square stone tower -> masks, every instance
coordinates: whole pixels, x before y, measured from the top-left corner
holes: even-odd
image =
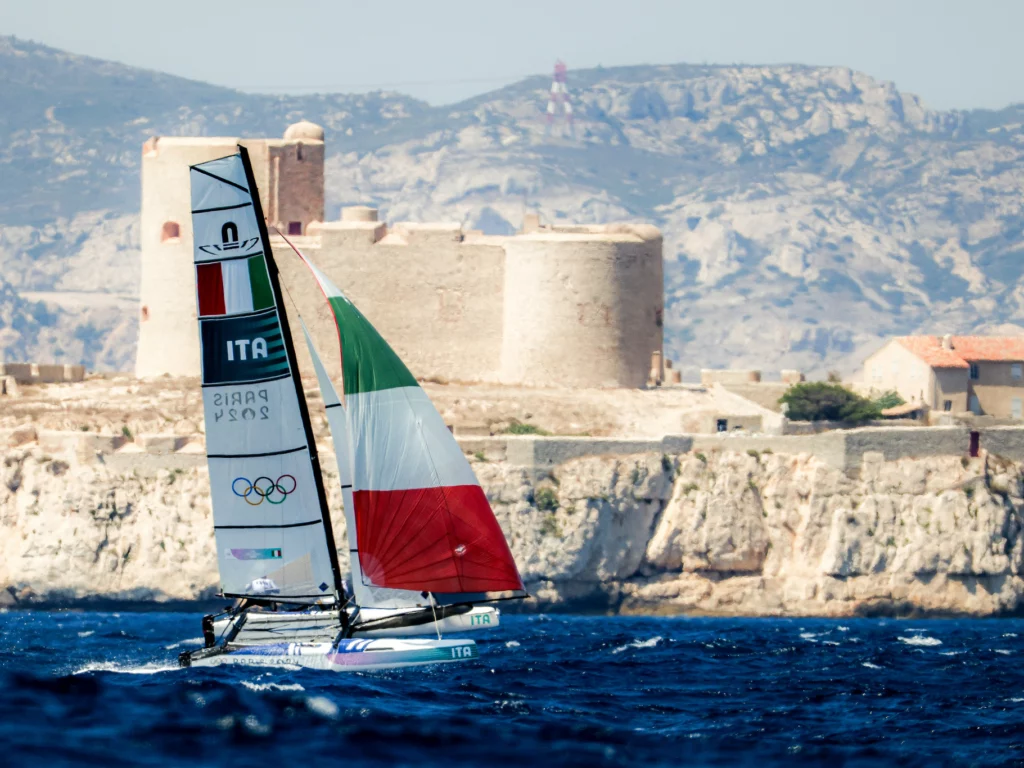
[[[324,133],[321,127],[304,120],[289,127],[281,139],[268,139],[153,137],[144,144],[142,154],[141,252],[140,326],[136,373],[140,377],[164,375],[198,376],[200,368],[192,239],[189,166],[234,153],[239,143],[248,148],[261,201],[269,225],[291,235],[305,235],[310,224],[324,219]]]

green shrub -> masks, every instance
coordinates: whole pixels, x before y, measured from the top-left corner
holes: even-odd
[[[865,422],[880,417],[880,409],[876,403],[855,393],[838,383],[816,382],[794,383],[778,401],[787,406],[786,417],[795,421],[833,421],[853,423]]]
[[[502,431],[506,434],[517,435],[533,435],[546,436],[551,434],[551,433],[535,425],[522,422],[514,418],[507,427]]]
[[[701,462],[706,465],[707,463],[707,459],[704,453],[700,452],[699,452],[695,454],[695,458]]]
[[[875,405],[881,410],[892,408],[905,404],[906,401],[894,390],[888,390],[874,400]]]
[[[559,538],[561,538],[563,534],[557,519],[553,513],[545,517],[540,526],[540,533],[545,536],[553,536]]]
[[[559,503],[557,495],[553,489],[548,487],[544,487],[537,489],[534,495],[534,503],[539,510],[554,512],[559,507]]]

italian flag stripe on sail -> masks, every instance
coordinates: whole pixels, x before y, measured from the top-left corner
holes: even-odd
[[[404,363],[359,310],[304,256],[331,305],[341,344],[345,412],[352,444],[353,492],[359,557],[364,579],[374,586],[439,593],[477,593],[525,594],[523,584],[502,531],[486,497],[465,456],[435,408]]]
[[[263,254],[259,254],[248,258],[241,258],[212,263],[197,264],[197,275],[199,310],[200,317],[246,313],[271,308],[274,302]]]

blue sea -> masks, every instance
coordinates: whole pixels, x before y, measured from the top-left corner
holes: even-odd
[[[480,662],[380,673],[331,673],[258,668],[178,669],[177,653],[201,645],[198,613],[7,612],[0,615],[0,765],[180,766],[413,765],[735,766],[1024,765],[1024,620],[773,620],[504,616],[501,629],[474,634],[481,646]]]

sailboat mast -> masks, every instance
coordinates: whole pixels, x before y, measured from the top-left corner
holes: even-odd
[[[269,235],[251,164],[247,150],[244,146],[238,146],[249,189],[253,191],[252,204],[262,242],[267,245],[265,255],[270,285],[276,305],[280,308],[279,315],[285,351],[295,373],[293,377],[299,409],[308,449],[316,491],[324,528],[328,541],[328,553],[334,580],[334,588],[342,604],[346,597],[343,585],[336,545],[317,448],[301,380],[279,277],[279,272],[269,240]]]

